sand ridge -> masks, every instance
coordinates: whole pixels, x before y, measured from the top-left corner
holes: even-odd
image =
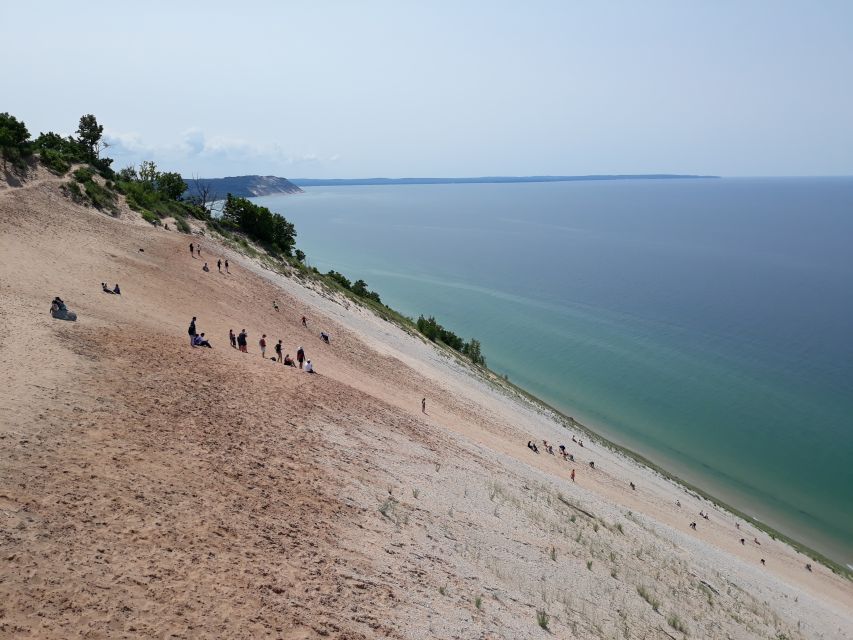
[[[38,181],[0,191],[0,307],[3,383],[0,387],[0,637],[526,638],[530,637],[643,638],[688,637],[776,638],[853,638],[853,591],[850,582],[815,564],[813,574],[804,570],[805,557],[745,525],[741,535],[762,545],[740,545],[733,518],[639,465],[590,443],[581,450],[555,421],[470,375],[466,366],[360,308],[270,271],[205,237],[191,237],[140,224],[130,212],[118,220],[73,204],[59,190],[60,180],[44,174]],[[265,332],[270,347],[281,337],[290,355],[303,345],[321,375],[312,376],[260,359],[256,342]],[[523,447],[528,438],[566,443],[578,461],[574,466]],[[49,318],[48,301],[58,293],[81,318],[76,325]],[[193,314],[215,349],[190,349],[185,327]],[[249,330],[249,355],[228,347],[227,329]],[[122,285],[122,297],[99,292],[103,280]],[[216,273],[218,256],[229,257],[231,275]],[[202,261],[189,256],[189,241],[202,242]],[[319,341],[320,329],[332,333],[330,346]],[[537,624],[537,611],[547,618],[548,632]],[[419,412],[422,396],[428,397],[428,414]]]

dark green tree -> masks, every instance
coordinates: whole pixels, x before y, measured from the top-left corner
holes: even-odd
[[[24,123],[8,113],[0,113],[0,156],[2,156],[4,172],[7,168],[7,162],[11,162],[14,167],[21,169],[26,167],[25,160],[31,153],[30,146],[28,142],[30,135]]]
[[[305,253],[300,249],[296,249],[295,251],[295,255],[296,259],[300,262],[304,262],[304,261],[306,257]]]
[[[254,240],[266,245],[273,250],[283,252],[287,257],[291,255],[295,243],[296,231],[294,225],[278,214],[271,212],[268,208],[257,205],[244,198],[236,197],[228,193],[222,212],[222,218],[224,222],[238,229]]]
[[[90,159],[94,160],[100,158],[100,151],[108,146],[102,142],[103,126],[99,125],[94,115],[88,114],[81,116],[76,134],[78,142],[86,151]]]
[[[182,195],[187,189],[187,185],[179,173],[175,172],[165,172],[158,175],[156,181],[156,190],[168,198],[174,200],[180,200]]]
[[[367,284],[364,280],[360,279],[353,283],[351,288],[352,292],[361,297],[366,297],[368,293],[368,289]]]

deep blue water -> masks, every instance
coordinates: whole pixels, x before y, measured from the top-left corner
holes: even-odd
[[[430,314],[461,336],[480,338],[490,367],[571,415],[578,416],[611,439],[636,450],[670,470],[842,562],[853,561],[853,178],[810,178],[336,187],[307,188],[305,195],[256,198],[296,223],[299,244],[313,265],[365,279],[389,305],[409,315]]]

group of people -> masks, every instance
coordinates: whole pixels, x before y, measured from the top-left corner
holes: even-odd
[[[201,256],[201,245],[199,244],[190,243],[189,248],[192,257],[196,258]],[[229,266],[229,262],[226,258],[223,263],[222,259],[217,259],[217,269],[221,274],[223,270],[222,267],[225,266],[225,273],[230,273]],[[201,269],[206,272],[211,271],[206,261]]]
[[[567,462],[574,462],[575,460],[574,455],[569,452],[564,444],[560,444],[558,447],[559,455]],[[556,455],[554,449],[553,445],[549,444],[547,440],[543,440],[542,445],[546,452],[552,455]],[[528,449],[537,454],[539,453],[539,447],[534,441],[528,441],[527,446]],[[572,469],[570,475],[571,479],[574,483],[576,475],[575,469]],[[593,470],[595,466],[593,461],[589,461],[589,465]],[[572,435],[572,441],[578,443],[578,440]]]
[[[280,338],[274,348],[276,356],[270,359],[288,366],[300,369],[315,375],[316,371],[311,360],[306,358],[304,347],[300,346],[297,351],[295,361],[288,353],[283,355],[283,342]],[[188,332],[191,346],[213,348],[203,332],[198,332],[196,325],[197,318],[193,317],[188,328]],[[248,353],[248,334],[245,328],[236,335],[233,329],[229,329],[229,341],[232,347],[243,353]],[[263,333],[259,341],[259,346],[262,358],[266,358],[267,342],[267,335]],[[328,343],[328,333],[324,341]]]
[[[56,296],[51,303],[50,313],[53,318],[58,319],[72,321],[76,321],[77,317],[76,313],[68,310],[65,303],[60,297]]]
[[[110,289],[106,283],[102,281],[102,290],[104,293],[120,295],[121,291],[118,283],[116,283],[114,288]]]
[[[197,319],[194,315],[188,329],[191,347],[203,347],[212,348],[212,346],[205,336],[204,332],[198,333],[196,327],[196,321]]]

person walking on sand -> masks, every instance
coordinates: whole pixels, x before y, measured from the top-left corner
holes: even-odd
[[[303,363],[305,359],[305,354],[302,346],[301,348],[301,345],[297,351],[296,357],[298,364],[299,368],[302,369],[303,367]]]
[[[237,337],[237,341],[239,350],[244,353],[248,353],[247,348],[247,337],[248,339],[247,333],[244,328]]]
[[[303,315],[301,320],[303,327],[306,327],[307,329],[307,320],[305,316]]]
[[[282,347],[283,349],[282,341],[280,338],[278,342],[275,346],[276,360],[278,362],[282,362]]]
[[[196,252],[199,258],[200,256],[201,258],[201,247],[200,243],[196,245]]]
[[[575,482],[575,471],[573,468],[570,475],[572,482]]]
[[[192,319],[188,329],[188,333],[191,346],[193,345],[193,340],[197,334],[196,327],[196,317],[192,317]]]
[[[262,359],[263,358],[265,358],[266,344],[266,334],[263,334],[260,340],[259,341],[259,345],[261,352]]]
[[[232,347],[236,349],[237,347],[236,336],[233,331],[233,329],[229,329],[229,340]]]
[[[426,414],[426,398],[424,397],[421,402],[422,408],[422,413]]]
[[[222,273],[221,272],[222,260],[220,259],[217,260],[217,264],[218,272]]]
[[[225,261],[225,267],[226,273],[229,273],[230,275],[229,266],[229,262],[227,258]]]
[[[273,303],[273,307],[276,312],[280,312],[279,307],[276,301],[274,299]]]
[[[190,243],[189,247],[191,254],[192,257],[195,257],[194,252],[194,244],[192,243]]]

